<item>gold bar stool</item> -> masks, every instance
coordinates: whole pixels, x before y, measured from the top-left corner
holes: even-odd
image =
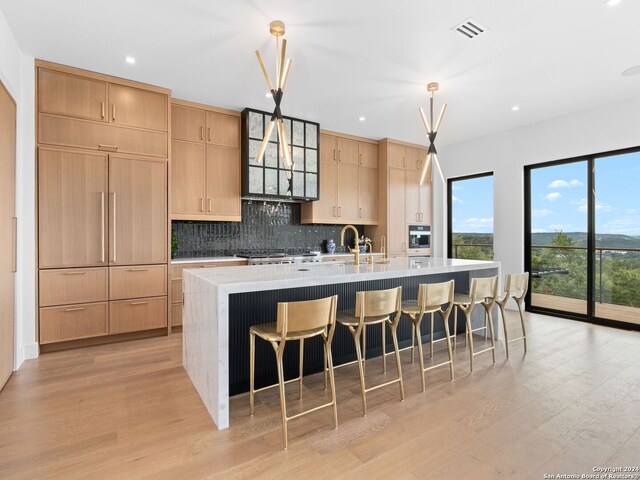
[[[402,286],[386,290],[356,292],[355,310],[342,311],[337,313],[337,321],[348,328],[354,338],[359,373],[362,399],[363,416],[367,414],[366,393],[399,382],[401,400],[404,400],[404,391],[397,335],[397,329],[401,316],[401,299]],[[363,332],[367,326],[377,325],[381,324],[383,345],[385,341],[385,326],[389,327],[393,341],[396,360],[397,378],[393,380],[367,388],[365,384],[364,369],[365,362],[361,345]],[[383,352],[383,370],[385,367],[385,356]]]
[[[466,341],[469,347],[470,372],[473,372],[473,360],[475,356],[490,351],[492,352],[493,363],[495,364],[495,339],[492,318],[492,309],[496,303],[498,283],[498,276],[486,278],[475,278],[471,279],[470,294],[454,294],[455,322],[457,327],[457,309],[461,309],[465,316],[466,326]],[[472,336],[474,331],[485,330],[486,335],[487,323],[490,334],[491,346],[475,353]],[[474,329],[471,326],[471,316],[476,304],[482,305],[485,310],[485,326]]]
[[[529,278],[529,272],[518,274],[507,274],[505,280],[505,292],[496,300],[501,313],[505,338],[505,348],[506,358],[509,359],[509,344],[519,340],[523,340],[525,354],[527,351],[526,333],[523,316],[523,302],[528,290]],[[522,336],[509,340],[506,324],[505,309],[507,303],[510,298],[514,299],[517,305],[521,322]]]
[[[331,345],[334,336],[337,304],[337,295],[323,299],[297,302],[281,302],[277,304],[277,322],[268,324],[252,326],[250,330],[250,414],[254,415],[254,399],[255,393],[279,386],[282,418],[283,448],[287,449],[288,444],[287,433],[287,426],[289,421],[324,408],[332,407],[334,428],[338,428],[337,409]],[[302,397],[303,356],[304,339],[321,336],[323,342],[328,374],[331,393],[331,401],[288,417],[286,410],[285,383],[299,381],[299,396]],[[255,339],[256,335],[271,344],[276,354],[278,377],[279,383],[255,390],[254,385],[255,361]],[[283,364],[283,358],[286,342],[300,340],[300,364],[299,377],[288,381],[284,381]]]
[[[426,387],[425,383],[425,373],[429,370],[444,366],[449,365],[451,380],[454,380],[454,372],[451,340],[448,323],[449,319],[454,303],[454,280],[442,283],[426,284],[420,284],[418,292],[418,300],[410,302],[403,303],[402,310],[404,314],[408,315],[412,322],[412,326],[415,336],[418,340],[418,352],[421,371],[422,390],[424,393]],[[424,366],[424,362],[421,337],[421,323],[425,314],[430,314],[431,322],[430,344],[433,349],[434,320],[434,315],[437,311],[444,322],[445,334],[445,338],[439,340],[447,341],[448,360],[426,368]],[[443,304],[447,304],[446,310],[441,309]],[[431,354],[433,357],[433,350],[431,350]]]

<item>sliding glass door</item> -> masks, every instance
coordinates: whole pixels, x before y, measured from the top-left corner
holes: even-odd
[[[640,177],[640,150],[636,149],[525,167],[526,195],[525,201],[526,231],[525,264],[532,277],[527,306],[531,311],[556,312],[591,320],[608,320],[640,324],[640,186],[637,181]]]

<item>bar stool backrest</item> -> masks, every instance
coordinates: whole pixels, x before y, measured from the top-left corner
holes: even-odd
[[[440,283],[422,284],[419,285],[418,298],[418,304],[423,310],[429,307],[440,306],[446,303],[448,310],[453,304],[455,285],[454,279],[449,281]]]
[[[277,309],[277,320],[276,331],[284,337],[288,334],[291,334],[308,331],[316,331],[320,332],[328,326],[332,329],[335,325],[337,304],[337,295],[321,299],[296,302],[279,302]]]
[[[360,318],[376,316],[384,316],[394,314],[398,314],[401,310],[402,287],[398,287],[387,290],[369,291],[356,292],[355,316]]]
[[[498,291],[498,277],[497,275],[493,277],[483,278],[473,278],[471,281],[470,296],[473,304],[479,299],[492,299],[491,303],[495,302]]]
[[[529,272],[517,274],[507,274],[505,282],[505,292],[508,297],[515,296],[513,297],[521,298],[525,296],[528,290],[529,278]]]

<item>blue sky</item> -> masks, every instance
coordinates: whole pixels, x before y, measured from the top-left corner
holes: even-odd
[[[532,232],[587,232],[587,162],[576,163],[533,169],[531,173],[532,211]],[[596,159],[596,233],[620,234],[640,237],[640,152],[629,154]],[[493,231],[493,176],[472,179],[453,182],[453,233],[489,233]]]
[[[487,176],[466,180],[455,181],[453,184],[452,199],[453,206],[452,219],[452,229],[454,233],[493,233],[493,176]]]
[[[532,232],[553,232],[561,230],[565,232],[587,232],[587,166],[585,161],[575,163],[531,170],[532,209]],[[640,153],[629,154],[596,159],[596,233],[622,234],[636,236],[640,235]]]

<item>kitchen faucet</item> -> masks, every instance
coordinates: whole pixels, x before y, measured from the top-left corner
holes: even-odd
[[[355,236],[354,243],[354,248],[349,247],[349,252],[354,254],[354,264],[359,266],[359,245],[358,241],[359,237],[359,234],[356,228],[352,225],[345,225],[342,229],[340,235],[341,246],[345,246],[345,242],[344,238],[345,236],[345,232],[350,229],[354,232]]]

